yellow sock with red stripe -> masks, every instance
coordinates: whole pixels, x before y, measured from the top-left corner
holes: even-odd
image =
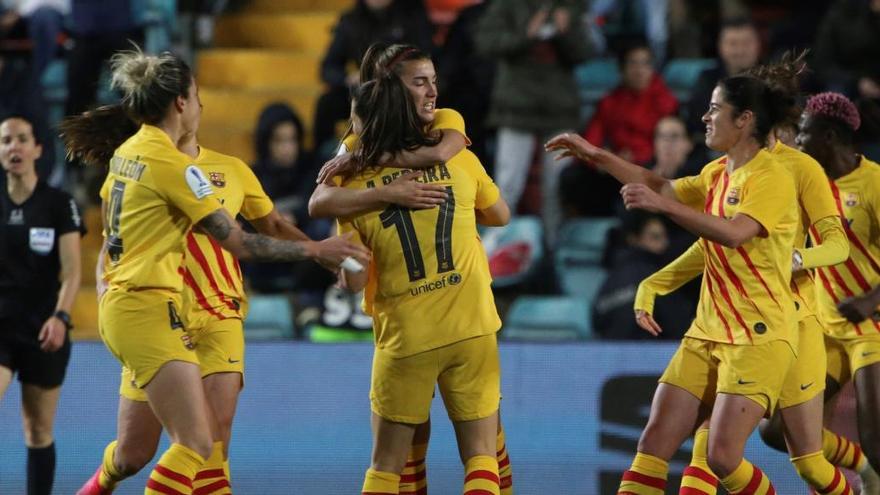
[[[362,495],[395,495],[399,494],[400,476],[393,473],[377,471],[370,468],[366,472],[362,490]]]
[[[496,457],[492,456],[478,455],[468,459],[465,466],[465,479],[463,491],[464,495],[500,495],[500,482],[498,474],[498,466]]]
[[[708,438],[709,432],[708,428],[699,428],[695,434],[691,463],[684,469],[679,495],[714,495],[717,493],[718,479],[709,467],[707,462],[708,442]]]
[[[498,471],[500,482],[501,495],[513,495],[512,474],[512,470],[506,446],[506,439],[504,429],[499,424],[499,429],[496,440],[497,459],[498,465]]]
[[[199,469],[206,461],[199,454],[180,444],[174,442],[163,454],[150,475],[144,494],[149,495],[167,495],[190,494],[192,490],[192,481]]]
[[[232,482],[231,479],[231,474],[229,462],[228,458],[223,460],[223,468],[226,478],[229,482],[231,487]]]
[[[848,495],[852,493],[851,488],[847,480],[840,470],[829,463],[825,458],[822,451],[816,451],[818,452],[790,459],[800,477],[805,481],[821,495]]]
[[[406,464],[400,476],[399,495],[427,495],[427,487],[426,466],[425,462],[428,444],[413,445],[408,456]]]
[[[193,482],[193,495],[226,495],[231,494],[231,488],[223,466],[223,442],[214,442],[211,454],[202,466],[196,475]]]
[[[103,455],[101,469],[98,478],[98,482],[102,489],[113,490],[119,482],[127,478],[115,467],[114,459],[116,448],[118,442],[115,440],[106,445]]]
[[[637,453],[629,470],[624,473],[618,491],[618,495],[664,495],[668,471],[668,462],[654,456],[643,453]]]
[[[775,495],[775,490],[767,476],[756,466],[743,459],[737,468],[727,477],[721,479],[721,483],[728,492],[732,495]]]
[[[845,468],[860,472],[865,468],[867,461],[859,445],[854,442],[827,429],[823,429],[823,455],[830,463],[836,466]]]

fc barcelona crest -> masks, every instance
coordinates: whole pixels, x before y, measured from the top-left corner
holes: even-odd
[[[740,201],[740,187],[736,187],[730,189],[727,196],[726,202],[730,205],[737,205]]]
[[[844,202],[847,207],[855,207],[858,203],[858,193],[847,192],[845,193]]]
[[[226,182],[225,181],[225,174],[218,172],[209,172],[209,177],[211,184],[217,187],[225,187]]]

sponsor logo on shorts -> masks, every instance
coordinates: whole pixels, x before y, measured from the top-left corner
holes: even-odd
[[[812,386],[814,382],[810,382],[810,383],[800,385],[800,389],[803,391],[807,390],[808,388]]]
[[[867,352],[862,352],[861,355],[863,357],[867,357],[869,356],[877,353],[877,351],[865,351]]]
[[[233,358],[228,358],[227,360],[229,364],[235,364],[240,362],[241,361],[240,359],[236,360],[231,359]]]

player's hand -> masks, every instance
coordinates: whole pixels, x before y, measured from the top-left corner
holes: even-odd
[[[656,337],[662,333],[662,329],[657,322],[653,319],[652,315],[642,310],[635,310],[635,319],[638,326],[647,332]]]
[[[339,175],[348,170],[351,165],[352,154],[350,152],[346,152],[327,161],[320,170],[316,182],[318,184],[336,185],[332,181],[332,177]]]
[[[425,175],[420,171],[411,171],[403,174],[384,187],[380,189],[386,202],[414,209],[421,209],[432,208],[444,202],[447,198],[446,186],[426,184],[415,181]]]
[[[841,315],[853,324],[857,324],[869,318],[876,320],[880,320],[880,316],[875,305],[869,300],[863,297],[851,297],[842,301],[837,308]]]
[[[534,13],[529,21],[526,33],[528,38],[533,39],[537,39],[542,28],[547,22],[550,11],[545,7],[543,7]]]
[[[656,213],[664,211],[665,203],[666,199],[651,189],[647,185],[631,183],[633,184],[627,184],[622,187],[621,192],[624,204],[627,210],[638,209]]]
[[[320,242],[312,242],[313,252],[312,258],[323,265],[328,265],[333,267],[333,271],[336,271],[344,260],[348,257],[352,257],[366,267],[369,263],[371,255],[369,250],[362,245],[350,242],[354,232],[348,232],[342,235],[330,237]]]
[[[569,10],[561,7],[554,10],[552,15],[554,24],[558,32],[564,35],[568,30],[570,26],[571,16]]]
[[[545,150],[549,152],[558,151],[563,152],[556,156],[556,160],[560,160],[569,157],[573,157],[586,162],[590,162],[596,159],[604,150],[592,144],[581,136],[575,133],[562,133],[552,138],[544,144]]]
[[[43,325],[39,333],[38,338],[41,350],[45,352],[54,352],[61,348],[66,337],[67,329],[63,321],[54,316],[50,316]]]

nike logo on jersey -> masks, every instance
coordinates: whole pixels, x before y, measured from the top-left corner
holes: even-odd
[[[754,381],[744,381],[744,380],[740,378],[737,383],[740,385],[754,384],[756,382]]]
[[[807,389],[812,386],[814,382],[811,382],[807,384],[802,384],[800,385],[800,389],[803,391]]]
[[[233,364],[239,363],[242,360],[234,360],[230,358],[228,358],[228,363]]]
[[[862,352],[861,355],[862,357],[866,357],[877,353],[877,351],[869,351],[867,352]]]

